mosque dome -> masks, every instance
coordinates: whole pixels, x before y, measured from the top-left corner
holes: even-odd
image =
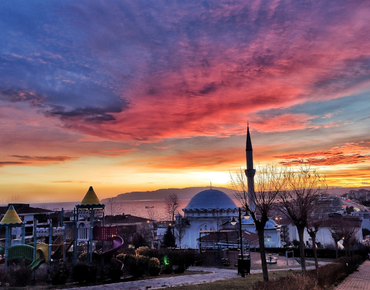
[[[232,199],[222,191],[211,189],[205,190],[200,192],[193,197],[188,204],[184,210],[185,211],[195,211],[212,210],[216,209],[221,210],[236,210],[237,207]]]
[[[266,230],[271,229],[275,229],[280,227],[275,223],[275,221],[271,219],[270,219],[266,222],[266,224],[264,228]],[[251,216],[247,219],[242,219],[242,225],[246,226],[250,226],[253,225],[254,227],[254,222]]]
[[[273,229],[278,228],[278,226],[275,222],[274,220],[270,219],[266,222],[265,229]]]

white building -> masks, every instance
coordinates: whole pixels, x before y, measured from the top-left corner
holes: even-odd
[[[198,239],[201,231],[217,231],[221,229],[221,225],[228,221],[237,214],[238,208],[230,197],[220,190],[208,189],[200,192],[194,196],[183,210],[184,214],[182,220],[185,224],[183,236],[181,239],[181,248],[199,248],[197,239]],[[179,238],[177,238],[177,243],[180,247]],[[176,222],[179,222],[179,216],[177,216]]]
[[[225,229],[233,229],[238,230],[238,226],[232,227],[230,224],[231,219],[238,216],[238,208],[230,197],[220,190],[208,189],[200,192],[194,196],[183,210],[184,212],[184,217],[178,214],[176,217],[176,224],[182,223],[184,226],[180,244],[179,233],[176,226],[176,231],[177,245],[183,248],[194,248],[199,249],[199,241],[200,233],[210,232],[216,232]],[[280,234],[280,227],[271,219],[266,223],[265,230],[265,247],[281,247]],[[251,217],[248,219],[242,219],[242,230],[252,233],[256,233],[255,225]]]

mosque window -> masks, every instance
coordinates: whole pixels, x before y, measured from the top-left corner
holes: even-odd
[[[205,225],[205,230],[207,230],[207,225]]]

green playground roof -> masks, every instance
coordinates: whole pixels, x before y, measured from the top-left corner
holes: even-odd
[[[10,205],[7,211],[2,219],[0,223],[0,225],[12,225],[21,224],[22,222],[14,208],[13,205]]]

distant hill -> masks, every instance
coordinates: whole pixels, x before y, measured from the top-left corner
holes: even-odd
[[[187,188],[181,188],[183,189],[175,188],[161,189],[153,191],[147,191],[143,192],[141,191],[124,193],[114,197],[115,201],[120,201],[137,200],[135,201],[142,200],[164,200],[168,196],[172,194],[176,194],[181,199],[191,199],[195,195],[201,191],[209,189],[209,187],[191,187]],[[214,189],[222,191],[232,198],[234,198],[234,192],[228,188],[218,187],[211,187]],[[103,199],[101,203],[106,203],[108,199]]]
[[[329,187],[328,190],[328,194],[339,195],[344,195],[342,194],[347,193],[352,190],[356,190],[357,191],[361,189],[370,190],[370,187]]]
[[[139,191],[124,193],[120,194],[115,197],[113,197],[115,201],[126,201],[163,200],[171,194],[177,194],[180,199],[184,200],[188,200],[201,191],[209,189],[209,187],[190,187],[186,188],[173,188],[161,189],[153,191]],[[365,189],[370,190],[370,187],[334,187],[330,187],[328,190],[328,194],[338,195],[342,195],[352,190],[358,190],[362,188]],[[214,189],[220,190],[227,194],[230,198],[235,199],[233,190],[227,188],[221,187],[211,187]],[[108,199],[103,199],[102,203],[108,204]]]

